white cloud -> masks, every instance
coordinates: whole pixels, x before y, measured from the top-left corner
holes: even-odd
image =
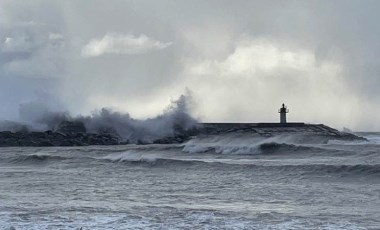
[[[136,54],[145,53],[152,50],[159,50],[164,49],[171,45],[171,42],[161,42],[142,34],[143,35],[138,36],[130,35],[125,35],[113,33],[108,33],[101,39],[93,39],[87,44],[83,47],[81,53],[83,57],[93,57],[100,56],[106,54]]]
[[[305,121],[313,123],[318,123],[322,122],[339,127],[349,124],[356,129],[352,116],[345,116],[359,109],[357,105],[358,99],[352,94],[344,78],[342,64],[338,59],[328,58],[317,61],[313,51],[307,47],[289,45],[270,39],[248,38],[234,42],[232,51],[223,58],[216,59],[207,57],[201,57],[197,55],[184,59],[184,67],[181,80],[181,84],[188,87],[192,90],[197,106],[193,112],[204,121],[243,122],[278,121],[277,107],[284,102],[289,105],[291,112],[288,120],[295,121]]]
[[[204,60],[196,60],[196,62],[191,62],[187,67],[191,73],[200,75],[205,74],[216,74],[220,76],[235,77],[252,77],[258,73],[264,74],[285,69],[296,71],[308,71],[315,68],[316,63],[315,58],[313,53],[306,50],[298,49],[281,48],[286,46],[274,43],[268,40],[258,39],[254,40],[244,41],[238,43],[232,53],[223,60],[212,60],[208,59]]]

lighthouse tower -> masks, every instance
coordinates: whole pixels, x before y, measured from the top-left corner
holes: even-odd
[[[285,105],[286,104],[282,104],[282,106],[279,110],[278,112],[280,113],[280,122],[281,124],[285,124],[287,122],[286,119],[286,113],[289,113],[289,111]]]

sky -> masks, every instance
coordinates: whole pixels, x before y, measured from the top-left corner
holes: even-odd
[[[32,108],[37,111],[67,111],[74,115],[85,115],[104,107],[129,114],[133,117],[142,119],[157,116],[174,100],[184,93],[191,102],[191,115],[201,121],[214,122],[278,122],[279,118],[277,111],[283,102],[289,107],[288,121],[327,124],[339,129],[345,127],[358,131],[380,131],[380,13],[380,1],[358,0],[278,1],[177,0],[65,0],[0,0],[0,119],[23,120],[20,108]]]

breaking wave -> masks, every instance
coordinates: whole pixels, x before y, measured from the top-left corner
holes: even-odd
[[[173,158],[157,155],[147,155],[135,154],[128,152],[118,154],[110,154],[102,159],[111,163],[134,164],[144,164],[152,166],[165,166],[169,165],[173,166],[188,165],[197,165],[201,167],[235,167],[241,169],[241,170],[258,171],[262,172],[266,170],[268,171],[286,174],[299,175],[327,175],[350,176],[380,176],[380,165],[376,164],[373,165],[369,164],[355,164],[351,165],[347,164],[341,164],[337,165],[331,164],[281,164],[264,165],[251,160],[234,159],[202,158]]]
[[[296,153],[301,153],[313,151],[316,152],[327,151],[329,150],[324,149],[322,143],[325,143],[321,140],[310,138],[308,136],[308,140],[313,140],[313,142],[307,143],[303,142],[303,137],[299,135],[288,135],[269,137],[265,138],[258,136],[254,136],[250,134],[238,134],[219,135],[210,137],[198,137],[189,141],[182,146],[184,146],[183,151],[187,153],[211,153],[224,154],[245,155],[266,154],[287,153],[285,154]]]
[[[196,165],[202,167],[236,167],[242,170],[258,171],[262,172],[267,170],[268,171],[290,175],[334,175],[342,177],[347,176],[373,176],[380,177],[380,165],[377,164],[373,165],[368,164],[344,165],[316,164],[294,165],[285,164],[275,165],[263,165],[253,161],[235,160],[229,159],[203,158],[167,158],[160,156],[141,156],[126,154],[108,156],[104,158],[105,160],[113,163],[134,164],[143,164],[153,166],[165,166]]]
[[[248,146],[240,145],[209,145],[189,144],[185,145],[183,151],[189,153],[203,153],[210,152],[220,154],[229,154],[244,155],[265,154],[288,153],[286,154],[294,153],[298,153],[308,151],[322,151],[322,149],[316,147],[291,144],[271,142],[267,143],[261,143],[254,145],[246,145]]]
[[[163,165],[169,165],[167,164],[174,165],[194,164],[197,163],[207,163],[201,160],[191,159],[169,158],[167,158],[162,156],[154,155],[147,155],[131,154],[128,152],[125,153],[119,154],[113,154],[103,157],[102,160],[112,163],[136,164],[144,164],[160,166]]]
[[[177,136],[182,134],[187,130],[192,129],[198,122],[191,116],[189,106],[191,99],[190,91],[185,95],[181,95],[177,100],[173,100],[169,106],[162,111],[162,113],[154,117],[145,119],[138,119],[131,117],[129,113],[114,111],[108,108],[103,108],[99,110],[95,110],[91,114],[86,116],[82,115],[73,116],[68,112],[54,111],[34,103],[29,103],[21,104],[19,111],[21,120],[17,121],[0,121],[0,131],[10,131],[14,132],[19,131],[45,131],[50,130],[63,133],[69,130],[75,130],[75,132],[84,132],[102,134],[110,134],[119,138],[123,141],[129,143],[152,143],[156,140],[164,138]]]
[[[319,176],[333,175],[339,177],[343,177],[364,176],[380,178],[380,165],[362,163],[356,164],[353,162],[331,164],[311,161],[303,165],[303,161],[293,161],[279,159],[266,161],[266,158],[258,157],[218,157],[213,154],[192,154],[182,153],[178,151],[178,147],[172,149],[164,148],[165,150],[160,152],[156,150],[152,151],[140,149],[137,146],[135,150],[119,151],[108,153],[93,154],[84,156],[77,154],[59,156],[47,154],[26,154],[1,158],[0,162],[14,164],[41,164],[46,165],[63,162],[69,164],[73,163],[96,164],[100,167],[132,167],[136,165],[143,167],[179,167],[183,166],[190,167],[208,168],[212,167],[217,168],[228,168],[245,172],[256,172],[259,174],[265,172],[283,175],[300,176],[318,175]],[[287,144],[271,143],[263,143],[258,147],[263,154],[274,153],[284,153],[312,151],[317,151],[312,148]],[[305,155],[312,157],[309,153]]]

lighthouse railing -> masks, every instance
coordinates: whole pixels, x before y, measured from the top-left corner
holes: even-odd
[[[283,109],[279,109],[278,112],[279,113],[286,112],[284,113],[289,113],[289,109],[285,109],[283,112]]]

